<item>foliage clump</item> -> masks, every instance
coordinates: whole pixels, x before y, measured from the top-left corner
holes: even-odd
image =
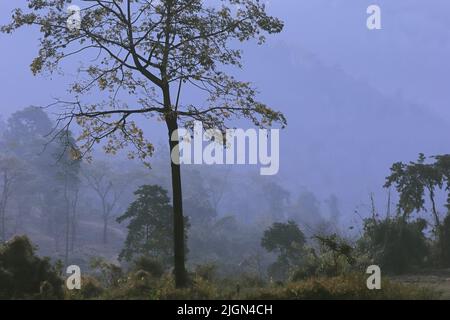
[[[167,191],[161,187],[156,185],[143,185],[135,193],[136,198],[123,215],[117,218],[117,222],[121,223],[125,221],[129,221],[127,228],[128,234],[125,243],[125,247],[120,254],[119,259],[127,261],[132,261],[135,257],[144,255],[155,258],[162,258],[167,264],[173,255],[173,211]]]
[[[285,279],[292,271],[293,267],[301,263],[302,258],[304,255],[304,248],[306,241],[305,236],[296,223],[292,221],[288,221],[287,223],[275,223],[268,229],[264,233],[261,244],[267,251],[277,253],[277,261],[270,266],[269,274],[276,279]]]
[[[49,258],[41,258],[36,255],[36,249],[27,237],[24,236],[20,237],[16,237],[0,246],[0,299],[62,299],[64,295],[63,290],[63,281],[59,276],[58,272],[51,262]]]
[[[429,246],[423,230],[427,227],[426,221],[422,219],[418,219],[409,223],[402,218],[388,218],[383,220],[367,219],[364,225],[364,235],[359,241],[360,250],[369,254],[373,262],[379,265],[384,272],[399,274],[410,270],[414,267],[420,267],[424,265],[429,254]]]
[[[136,272],[142,271],[147,273],[153,277],[156,278],[161,278],[165,272],[165,269],[163,264],[159,261],[153,258],[146,256],[142,256],[140,257],[134,261],[133,271]]]
[[[294,281],[302,280],[307,278],[324,276],[333,277],[347,274],[358,270],[358,265],[360,258],[354,247],[350,242],[336,234],[328,235],[316,235],[314,238],[318,244],[318,248],[310,247],[306,250],[302,264],[298,266],[291,278]]]

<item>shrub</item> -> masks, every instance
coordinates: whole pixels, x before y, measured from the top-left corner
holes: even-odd
[[[260,275],[249,273],[244,273],[239,276],[238,280],[241,287],[251,287],[249,288],[258,287],[264,287],[267,283],[264,279],[259,276]]]
[[[27,237],[16,237],[0,246],[0,299],[62,299],[64,295],[63,288],[63,280],[60,278],[56,269],[50,262],[49,258],[41,258],[35,255],[36,249]]]
[[[120,279],[119,285],[105,292],[104,296],[106,299],[110,299],[143,300],[154,299],[155,293],[157,289],[157,280],[149,273],[140,269],[139,271],[130,274],[125,278]]]
[[[141,270],[146,272],[152,276],[153,277],[157,278],[161,278],[164,273],[164,268],[163,264],[159,261],[150,257],[146,256],[141,256],[141,257],[136,260],[135,259],[133,270],[136,272]]]
[[[275,287],[260,289],[248,295],[247,299],[264,300],[345,300],[352,299],[365,300],[378,299],[382,300],[421,299],[438,299],[440,294],[429,289],[387,281],[389,280],[382,281],[382,290],[369,290],[366,286],[366,276],[361,274],[351,274],[342,276],[327,278],[329,277],[313,278],[298,282],[293,282],[281,287]]]
[[[98,276],[102,283],[106,287],[114,287],[118,285],[120,280],[123,276],[123,272],[120,267],[112,263],[110,263],[101,258],[93,258],[91,262],[91,267],[95,270],[97,270]]]
[[[97,299],[101,298],[102,294],[104,293],[104,289],[100,282],[95,278],[88,276],[83,276],[81,280],[81,290],[66,290],[66,298],[70,300],[84,300]]]
[[[312,247],[305,250],[303,262],[292,275],[292,280],[297,281],[311,277],[326,276],[331,277],[346,274],[354,271],[358,269],[357,265],[358,265],[359,258],[353,246],[345,239],[335,234],[327,236],[320,236],[318,235],[313,238],[319,243],[318,251]]]
[[[427,224],[425,220],[421,219],[412,222],[408,222],[401,218],[396,218],[390,219],[388,218],[384,220],[366,219],[364,226],[364,234],[362,238],[359,242],[359,249],[370,256],[375,264],[377,264],[382,268],[384,272],[399,274],[407,271],[414,267],[418,267],[423,265],[429,253],[429,249],[426,238],[423,232]]]
[[[218,291],[215,285],[210,282],[203,279],[199,277],[194,278],[191,283],[189,287],[184,289],[175,289],[174,281],[172,277],[167,277],[160,283],[154,298],[158,300],[204,300],[219,299]]]
[[[217,266],[212,263],[209,263],[205,264],[197,265],[195,269],[195,275],[207,281],[212,281],[216,279],[217,273]]]
[[[304,248],[306,241],[303,233],[295,222],[289,221],[286,223],[275,223],[265,231],[262,239],[261,240],[261,246],[269,252],[278,253],[277,261],[271,265],[268,271],[271,277],[277,280],[285,280],[290,274],[293,269],[302,262],[304,253]]]

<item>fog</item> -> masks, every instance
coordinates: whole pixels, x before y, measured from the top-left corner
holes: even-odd
[[[366,8],[375,1],[357,0],[270,0],[268,4],[269,12],[285,21],[285,30],[279,35],[269,36],[267,44],[261,47],[253,43],[244,45],[244,69],[238,72],[239,79],[253,82],[259,90],[261,100],[284,113],[288,122],[288,127],[281,132],[280,171],[276,177],[260,177],[258,168],[236,167],[191,167],[183,169],[187,189],[196,183],[195,172],[202,172],[205,189],[227,185],[216,204],[218,217],[233,215],[247,225],[258,225],[266,214],[271,190],[264,188],[274,182],[290,193],[290,211],[299,200],[300,195],[309,192],[315,195],[320,216],[310,217],[313,213],[304,211],[304,218],[300,213],[299,221],[305,229],[312,228],[311,221],[319,223],[333,216],[326,201],[333,195],[337,197],[341,216],[340,225],[345,231],[347,226],[361,223],[361,216],[369,216],[370,194],[373,194],[377,207],[384,212],[387,202],[387,190],[382,187],[393,162],[415,160],[420,152],[426,155],[446,154],[450,148],[448,137],[450,91],[448,87],[450,68],[450,29],[447,25],[450,3],[445,0],[376,0],[382,9],[382,30],[368,30],[366,26]],[[52,102],[54,98],[67,96],[67,85],[73,77],[78,60],[65,64],[65,73],[34,77],[28,68],[37,51],[37,31],[30,28],[21,30],[13,36],[0,34],[1,118],[5,121],[15,112],[29,106],[43,106]],[[123,154],[116,157],[105,157],[99,149],[94,152],[94,159],[111,162],[118,168],[145,174],[129,185],[120,206],[123,211],[132,198],[133,188],[148,181],[158,182],[169,189],[168,168],[162,164],[167,157],[164,128],[156,124],[151,126],[144,123],[142,128],[157,146],[153,168],[150,172],[137,161],[125,162]],[[11,10],[17,5],[16,1],[1,1],[0,6],[0,24],[7,23]],[[121,246],[124,230],[114,226],[111,232],[117,234],[112,247],[107,249],[107,256],[112,257]],[[51,252],[50,245],[45,239],[39,239],[46,254]],[[98,200],[87,200],[84,205],[98,207]],[[83,212],[88,218],[84,223],[89,224],[89,212],[94,209],[85,208]],[[86,186],[84,190],[88,199],[92,193]],[[289,214],[284,212],[279,219],[285,219]],[[194,249],[191,256],[199,256]],[[250,240],[257,244],[259,239]]]

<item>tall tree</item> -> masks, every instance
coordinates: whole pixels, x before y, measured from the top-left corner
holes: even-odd
[[[79,152],[73,139],[69,137],[69,142],[65,141],[66,135],[59,138],[62,139],[61,144],[67,147],[61,152],[57,163],[58,167],[57,178],[62,186],[63,187],[64,215],[64,220],[65,232],[64,237],[65,241],[64,260],[66,267],[69,263],[69,256],[71,244],[73,227],[74,223],[73,219],[75,218],[79,194],[79,188],[80,182],[79,175],[81,160],[80,162]]]
[[[392,165],[391,169],[391,173],[386,179],[385,188],[395,186],[396,189],[400,196],[398,206],[398,211],[404,219],[408,218],[414,211],[426,210],[425,206],[427,193],[431,206],[431,210],[434,220],[435,225],[434,232],[438,235],[441,228],[441,221],[436,204],[436,191],[443,188],[445,180],[443,161],[439,159],[445,159],[439,156],[437,163],[426,163],[424,154],[419,154],[419,159],[415,162],[403,163],[399,162]]]
[[[33,73],[56,69],[64,59],[78,55],[88,64],[79,69],[78,81],[71,88],[76,97],[72,102],[59,102],[59,106],[64,109],[60,119],[67,127],[75,121],[83,127],[84,148],[86,152],[102,139],[107,138],[106,150],[113,153],[119,148],[131,144],[137,147],[131,156],[138,156],[144,159],[153,153],[153,146],[144,137],[143,132],[132,118],[136,115],[155,116],[166,124],[169,137],[170,151],[173,159],[171,167],[174,220],[174,256],[176,287],[184,287],[187,283],[185,263],[181,175],[179,162],[177,129],[181,125],[191,128],[194,120],[202,121],[205,128],[218,128],[225,131],[228,121],[234,117],[250,119],[254,124],[263,127],[279,121],[284,127],[286,121],[282,114],[257,101],[257,92],[249,83],[239,81],[227,73],[229,66],[241,67],[241,50],[237,49],[237,43],[255,39],[261,44],[265,41],[264,33],[277,33],[282,31],[283,22],[268,15],[264,4],[257,0],[224,0],[209,2],[201,0],[81,0],[87,6],[81,11],[82,19],[79,28],[73,29],[66,23],[68,18],[66,8],[73,1],[67,0],[27,0],[28,12],[18,9],[13,12],[12,22],[0,28],[3,32],[10,33],[26,25],[39,26],[42,34],[38,56],[31,65]],[[109,97],[102,102],[87,103],[79,100],[95,88],[105,91]],[[180,95],[183,87],[191,89],[195,98],[190,101]],[[94,52],[97,57],[92,60],[87,52]]]
[[[6,129],[3,136],[4,146],[6,150],[17,158],[22,160],[27,170],[34,177],[30,178],[21,179],[20,184],[20,192],[15,192],[14,196],[19,200],[19,215],[25,214],[21,210],[30,210],[29,203],[39,203],[42,214],[46,219],[47,231],[54,236],[53,232],[58,203],[57,191],[59,185],[55,179],[56,175],[55,164],[57,161],[54,156],[55,152],[55,143],[48,143],[48,136],[52,130],[53,125],[47,114],[40,108],[32,107],[28,107],[16,112],[9,117]]]
[[[43,109],[35,107],[28,107],[13,114],[8,120],[8,125],[4,135],[5,147],[10,153],[23,161],[24,165],[33,176],[32,180],[22,175],[20,183],[21,192],[14,192],[17,199],[30,202],[30,198],[21,193],[30,193],[36,202],[41,204],[41,212],[47,221],[47,232],[55,239],[55,250],[59,250],[60,239],[64,237],[66,241],[65,258],[67,257],[68,229],[73,213],[73,209],[77,199],[79,160],[79,153],[74,140],[70,132],[59,132],[55,135],[51,135],[55,125]],[[28,205],[25,209],[31,209]]]
[[[430,204],[432,216],[434,220],[434,226],[433,230],[436,237],[441,261],[447,265],[450,261],[448,253],[448,249],[450,246],[448,226],[449,226],[450,192],[450,155],[440,155],[431,157],[434,161],[430,163],[424,154],[419,154],[418,161],[406,163],[398,162],[393,164],[391,168],[391,173],[386,179],[385,187],[388,188],[394,186],[399,195],[399,201],[397,207],[398,213],[405,222],[414,211],[427,211],[427,205]],[[446,193],[447,197],[445,205],[447,212],[447,217],[442,221],[437,202],[439,193]]]

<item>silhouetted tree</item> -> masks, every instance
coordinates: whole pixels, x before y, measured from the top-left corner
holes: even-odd
[[[400,196],[398,208],[405,220],[414,211],[426,210],[425,205],[425,197],[427,191],[431,205],[431,209],[435,222],[435,232],[438,233],[441,226],[441,223],[435,200],[436,189],[441,189],[444,182],[443,177],[438,166],[434,164],[429,164],[425,163],[426,157],[421,153],[417,161],[406,164],[399,162],[394,164],[391,168],[391,174],[386,179],[385,187],[388,188],[394,185]]]
[[[292,221],[288,221],[287,223],[275,223],[268,229],[264,233],[261,243],[262,247],[266,249],[269,252],[274,252],[278,254],[278,259],[276,263],[273,267],[277,269],[281,269],[282,276],[285,277],[290,272],[292,267],[299,264],[304,253],[304,246],[306,242],[305,236],[296,223]]]
[[[441,218],[436,201],[436,193],[444,190],[447,194],[447,199],[445,206],[447,209],[447,215],[450,208],[450,155],[442,155],[431,157],[435,162],[426,162],[426,158],[424,154],[420,154],[418,160],[415,162],[404,163],[400,162],[393,164],[390,176],[387,177],[385,187],[388,188],[394,185],[400,197],[397,207],[399,213],[405,221],[415,211],[427,211],[426,204],[428,199],[431,206],[431,211],[434,221],[434,225],[433,230],[437,240],[436,242],[441,262],[445,262],[447,254],[446,250],[450,247],[450,243],[445,243],[448,236],[448,223],[443,224]]]
[[[117,218],[117,222],[121,223],[125,221],[129,221],[127,228],[128,234],[125,243],[125,247],[120,254],[120,259],[130,261],[137,257],[144,255],[163,260],[166,263],[173,253],[173,237],[171,236],[173,231],[173,221],[172,217],[173,213],[172,207],[166,190],[156,185],[146,185],[140,187],[135,193],[136,197],[135,201],[131,204],[126,212],[121,216]]]
[[[373,218],[366,219],[364,222],[364,235],[359,241],[359,250],[368,254],[375,264],[379,265],[382,269],[389,273],[401,273],[409,270],[413,267],[422,266],[429,252],[427,241],[424,233],[427,223],[424,219],[420,219],[410,222],[404,220],[402,216],[393,218],[388,218],[381,220],[377,220]]]

